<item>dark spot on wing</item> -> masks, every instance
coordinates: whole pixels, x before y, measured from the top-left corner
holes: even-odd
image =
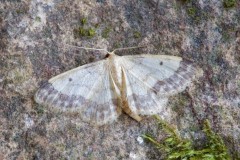
[[[72,81],[72,78],[69,78],[69,81]]]
[[[162,60],[159,64],[162,65],[163,65],[163,64]]]

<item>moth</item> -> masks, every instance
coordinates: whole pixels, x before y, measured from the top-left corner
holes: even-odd
[[[106,57],[102,60],[84,65],[68,71],[50,79],[48,82],[41,86],[35,95],[35,101],[40,104],[62,111],[77,112],[81,116],[82,120],[98,125],[102,125],[116,120],[121,113],[124,112],[139,122],[141,119],[140,115],[151,115],[159,113],[167,105],[168,97],[184,90],[190,83],[194,76],[196,68],[193,63],[180,57],[164,55],[151,55],[147,54],[139,55],[117,56],[114,52],[107,52]]]

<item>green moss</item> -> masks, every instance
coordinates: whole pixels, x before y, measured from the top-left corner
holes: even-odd
[[[97,28],[101,25],[98,23],[97,23],[93,26],[96,28]]]
[[[203,125],[203,130],[208,140],[206,145],[206,149],[210,150],[205,154],[215,158],[216,159],[230,159],[230,157],[227,151],[227,149],[221,137],[217,134],[213,132],[210,126],[210,124],[208,120],[206,120]]]
[[[9,75],[8,80],[12,81],[14,84],[20,84],[29,79],[31,72],[26,68],[16,68],[14,69],[10,71],[9,70]]]
[[[41,17],[38,16],[34,19],[38,22],[41,22]]]
[[[191,6],[187,8],[187,13],[195,23],[198,23],[203,19],[207,18],[207,14],[206,16],[196,5],[192,4]]]
[[[196,15],[197,9],[193,7],[189,7],[187,10],[188,15],[192,17],[195,17]]]
[[[18,6],[21,8],[16,8],[16,13],[19,14],[27,14],[29,9],[29,6],[27,5],[23,5],[25,6]],[[1,15],[1,10],[0,13]]]
[[[87,30],[87,35],[88,37],[92,37],[96,35],[96,33],[95,29],[91,28],[90,28],[88,29]]]
[[[235,7],[237,2],[235,1],[237,0],[224,0],[223,3],[224,7],[226,8],[230,8]]]
[[[111,28],[110,27],[106,27],[102,32],[102,37],[104,38],[108,38],[109,36],[110,31],[111,33]]]
[[[229,41],[231,39],[231,35],[233,35],[236,31],[236,30],[235,26],[227,25],[223,25],[222,28],[222,40],[225,42]]]
[[[84,27],[79,27],[78,32],[79,35],[82,36],[87,36],[87,32],[86,29],[82,28]]]
[[[179,0],[180,2],[186,4],[184,3],[188,3],[192,0]]]
[[[182,160],[180,159],[189,160],[230,160],[230,157],[227,151],[227,149],[221,137],[212,131],[210,126],[209,121],[206,120],[203,125],[203,131],[206,135],[207,141],[203,146],[205,146],[200,149],[196,149],[194,146],[194,142],[192,140],[188,139],[184,139],[181,137],[176,129],[168,124],[162,120],[157,116],[155,116],[157,120],[158,124],[167,135],[164,139],[159,142],[152,136],[148,134],[143,135],[143,138],[148,141],[161,151],[162,155],[164,155],[165,159],[170,160]]]
[[[79,38],[84,37],[91,38],[95,36],[96,34],[96,30],[92,27],[88,25],[87,24],[87,18],[82,18],[81,21],[80,27],[73,29],[74,34],[74,38]]]
[[[35,110],[37,113],[37,114],[42,115],[45,111],[44,112],[44,107],[41,105],[36,105]]]
[[[23,76],[21,72],[17,72],[16,70],[14,80],[19,83],[23,82],[25,79],[24,74]]]
[[[73,30],[75,38],[86,37],[91,38],[95,36],[96,34],[96,30],[94,28],[88,27],[90,28],[85,28],[81,26],[82,27],[77,28]]]
[[[25,12],[24,11],[19,9],[17,9],[16,12],[17,14],[21,14]]]
[[[135,39],[136,38],[140,38],[141,37],[141,33],[137,31],[134,31],[133,35]]]
[[[87,23],[87,19],[86,18],[82,18],[84,19],[81,19],[81,24],[84,25]]]

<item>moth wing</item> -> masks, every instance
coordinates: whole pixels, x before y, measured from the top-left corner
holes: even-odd
[[[84,65],[61,74],[51,79],[38,90],[35,96],[35,101],[40,104],[48,106],[58,110],[67,111],[77,111],[81,116],[84,121],[90,122],[94,124],[101,125],[116,120],[121,113],[119,97],[114,83],[111,77],[107,64],[107,60],[104,60]]]
[[[190,82],[194,75],[195,69],[191,62],[182,60],[182,58],[173,56],[157,55],[142,55],[138,56],[123,56],[120,61],[123,73],[123,77],[125,82],[125,98],[132,112],[136,114],[147,115],[155,114],[161,112],[166,104],[169,96],[178,92],[183,91]]]
[[[137,78],[135,74],[126,69],[122,70],[123,81],[124,85],[123,86],[122,96],[123,106],[123,110],[132,117],[140,122],[141,118],[137,115],[150,115],[154,114],[159,113],[163,110],[166,105],[168,101],[168,97],[161,97],[156,94],[149,86],[144,84],[139,78]],[[130,110],[127,109],[129,108]]]
[[[130,73],[135,76],[146,85],[159,95],[162,96],[169,96],[175,94],[184,90],[191,82],[195,74],[196,69],[193,63],[187,60],[184,60],[180,57],[164,55],[142,55],[138,56],[123,56],[121,62],[123,67]]]

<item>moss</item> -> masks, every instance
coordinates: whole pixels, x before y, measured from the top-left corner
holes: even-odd
[[[82,19],[81,20],[81,26],[77,28],[76,27],[73,31],[74,33],[74,37],[77,38],[86,37],[91,38],[95,36],[96,35],[96,31],[95,29],[91,27],[87,27],[86,24],[87,24],[87,20],[88,19],[84,18]]]
[[[180,0],[180,2],[184,3],[188,3],[192,0]]]
[[[31,72],[32,71],[28,70],[28,68],[16,68],[10,71],[9,72],[7,80],[11,81],[15,84],[20,84],[29,79]]]
[[[17,14],[27,14],[29,10],[29,6],[27,5],[22,5],[24,6],[20,6],[20,8],[17,8],[16,11]],[[1,14],[1,13],[0,12],[0,14]]]
[[[185,2],[186,4],[185,3],[186,10],[186,14],[190,17],[192,22],[197,23],[198,23],[202,20],[204,20],[210,18],[210,16],[209,16],[210,14],[205,14],[205,13],[200,7],[197,1],[193,0],[190,0]]]
[[[26,13],[22,10],[18,9],[16,11],[17,14],[21,14]]]
[[[96,33],[95,29],[91,28],[90,28],[88,29],[87,30],[87,35],[88,37],[92,37],[96,35]]]
[[[221,35],[222,33],[222,38],[221,38],[223,42],[226,42],[230,40],[233,34],[234,35],[236,32],[236,27],[233,25],[226,24],[222,24],[221,28],[222,27],[221,31],[222,29]]]
[[[73,30],[75,38],[86,37],[91,38],[95,36],[96,34],[96,30],[90,27],[89,28],[79,27],[77,28],[76,28]]]
[[[195,17],[196,15],[197,9],[193,7],[189,7],[187,10],[188,15],[192,17]]]
[[[110,31],[111,33],[111,28],[110,27],[106,27],[102,32],[102,37],[104,38],[108,38],[109,36]]]
[[[87,19],[85,18],[84,17],[81,21],[81,24],[84,25],[87,23]]]
[[[82,27],[79,27],[78,32],[79,35],[82,36],[87,36],[87,30]]]
[[[210,124],[208,120],[205,121],[203,125],[203,131],[206,135],[207,141],[203,146],[205,146],[200,149],[196,149],[194,146],[194,142],[190,139],[183,139],[175,128],[171,126],[162,120],[157,116],[155,116],[157,120],[158,124],[167,135],[164,139],[159,142],[152,136],[148,134],[143,135],[143,138],[148,141],[161,151],[165,158],[163,159],[174,160],[181,160],[179,159],[190,160],[230,160],[230,157],[227,151],[227,149],[223,141],[219,135],[213,132],[210,126]]]
[[[73,29],[74,34],[74,38],[79,38],[84,37],[91,38],[95,36],[96,34],[96,30],[94,28],[87,26],[87,18],[82,18],[81,21],[80,27]]]
[[[41,22],[41,17],[38,16],[34,19],[38,22]]]
[[[187,8],[187,13],[192,19],[195,23],[198,23],[203,19],[208,17],[200,10],[195,6],[192,6]]]
[[[36,105],[35,110],[36,111],[38,115],[40,115],[44,114],[45,111],[43,106],[41,105]]]
[[[135,39],[136,38],[140,38],[141,37],[141,33],[137,31],[134,31],[133,35]]]
[[[223,3],[224,7],[226,8],[230,8],[235,7],[237,2],[235,1],[237,0],[224,0]]]
[[[101,25],[98,23],[97,23],[93,26],[96,28],[97,28]]]

